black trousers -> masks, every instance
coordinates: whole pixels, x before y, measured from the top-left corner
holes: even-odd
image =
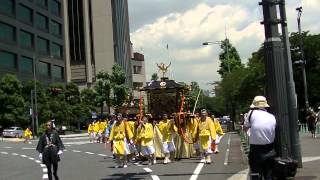
[[[48,179],[51,180],[52,180],[52,173],[53,175],[55,179],[55,180],[59,180],[59,179],[57,175],[58,166],[58,162],[54,163],[47,163],[46,166],[48,170]],[[53,168],[53,174],[52,171],[52,166]]]
[[[255,145],[251,144],[250,147],[249,158],[249,162],[251,173],[251,179],[254,180],[271,180],[273,179],[272,174],[273,159],[275,155],[274,147],[273,144],[261,145]]]

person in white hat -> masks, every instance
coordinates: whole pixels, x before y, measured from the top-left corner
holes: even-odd
[[[253,101],[250,107],[251,109],[248,114],[245,120],[244,125],[245,129],[250,129],[249,141],[250,147],[249,158],[249,162],[251,173],[251,180],[261,180],[263,176],[265,180],[272,180],[272,169],[273,157],[271,156],[267,157],[266,155],[274,154],[275,156],[274,146],[276,123],[275,116],[266,111],[270,107],[265,97],[263,96],[256,96]],[[266,157],[268,158],[261,158]]]

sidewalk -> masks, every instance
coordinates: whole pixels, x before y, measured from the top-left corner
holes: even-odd
[[[301,150],[302,154],[303,168],[299,169],[295,178],[297,180],[302,180],[306,179],[307,180],[311,180],[320,179],[320,168],[319,170],[320,164],[320,139],[319,137],[315,139],[311,138],[311,134],[309,133],[300,133],[300,138]]]

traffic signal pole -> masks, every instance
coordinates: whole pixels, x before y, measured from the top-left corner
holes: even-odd
[[[264,26],[265,32],[264,53],[267,83],[266,85],[267,89],[267,96],[271,106],[270,110],[275,116],[277,120],[276,141],[275,139],[276,150],[279,156],[285,158],[290,157],[291,153],[290,131],[289,124],[289,118],[288,105],[289,105],[287,93],[288,92],[287,83],[287,79],[286,70],[282,43],[278,29],[278,25],[281,21],[277,19],[277,6],[278,0],[262,0],[260,4],[263,8],[263,13],[264,19],[262,23]]]
[[[289,38],[288,35],[287,21],[285,4],[285,0],[280,0],[279,7],[281,20],[282,36],[283,43],[284,47],[285,69],[287,79],[288,97],[288,110],[289,114],[290,140],[291,146],[292,158],[298,161],[298,165],[301,169],[302,165],[302,161],[300,144],[298,128],[298,121],[297,100],[295,88],[295,85],[293,77],[293,72],[291,55]]]

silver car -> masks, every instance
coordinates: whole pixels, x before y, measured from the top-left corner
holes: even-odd
[[[19,127],[13,126],[15,127],[11,127],[4,129],[2,135],[3,133],[3,137],[14,137],[18,138],[23,137],[23,133],[24,133],[23,129],[20,127]]]

